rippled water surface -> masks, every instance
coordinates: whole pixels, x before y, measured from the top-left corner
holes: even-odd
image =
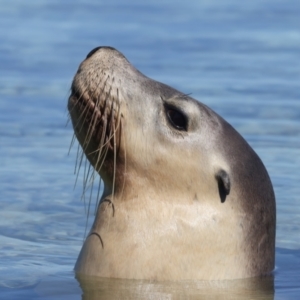
[[[0,231],[0,299],[105,299],[300,299],[300,293],[300,56],[300,2],[296,0],[208,1],[157,1],[117,0],[107,1],[77,0],[69,1],[48,0],[32,1],[0,1]],[[86,219],[84,204],[80,201],[81,181],[73,191],[76,148],[67,153],[72,137],[72,127],[66,126],[67,117],[66,106],[71,80],[79,64],[90,50],[99,45],[110,45],[120,50],[143,73],[193,96],[211,107],[232,124],[247,140],[263,160],[272,179],[277,199],[277,215],[276,270],[273,277],[257,281],[206,282],[154,282],[92,278],[75,278],[72,270],[83,241]]]

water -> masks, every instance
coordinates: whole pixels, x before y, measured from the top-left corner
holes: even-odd
[[[256,0],[245,2],[236,0],[184,1],[98,1],[18,0],[1,1],[0,5],[0,179],[0,299],[82,299],[107,299],[300,299],[300,110],[300,2],[295,0]],[[273,278],[256,281],[162,283],[142,281],[82,278],[77,281],[72,270],[83,241],[86,219],[84,204],[80,201],[81,181],[73,191],[74,182],[75,148],[68,154],[72,133],[71,125],[65,126],[67,118],[66,105],[71,81],[79,63],[91,49],[100,45],[111,45],[123,52],[132,63],[145,74],[187,93],[207,104],[229,121],[249,142],[265,163],[273,182],[277,200],[276,270]]]

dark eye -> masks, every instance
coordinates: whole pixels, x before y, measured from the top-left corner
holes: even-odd
[[[185,116],[179,111],[173,108],[166,108],[166,112],[169,120],[172,126],[179,130],[182,130],[187,131],[187,121]]]

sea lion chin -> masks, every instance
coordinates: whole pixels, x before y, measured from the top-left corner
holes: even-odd
[[[276,212],[274,192],[268,173],[258,156],[235,129],[207,106],[184,94],[166,85],[148,78],[132,66],[122,53],[111,47],[99,47],[91,51],[79,67],[73,81],[68,106],[75,134],[89,162],[104,182],[104,191],[99,204],[93,225],[85,241],[75,266],[75,271],[82,274],[119,278],[171,280],[215,280],[254,277],[270,273],[274,269]]]

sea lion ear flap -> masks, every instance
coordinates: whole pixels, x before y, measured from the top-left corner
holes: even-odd
[[[230,182],[230,178],[227,172],[223,170],[219,170],[215,176],[218,183],[218,187],[220,198],[222,203],[224,203],[226,199],[226,196],[229,195],[231,186]]]

